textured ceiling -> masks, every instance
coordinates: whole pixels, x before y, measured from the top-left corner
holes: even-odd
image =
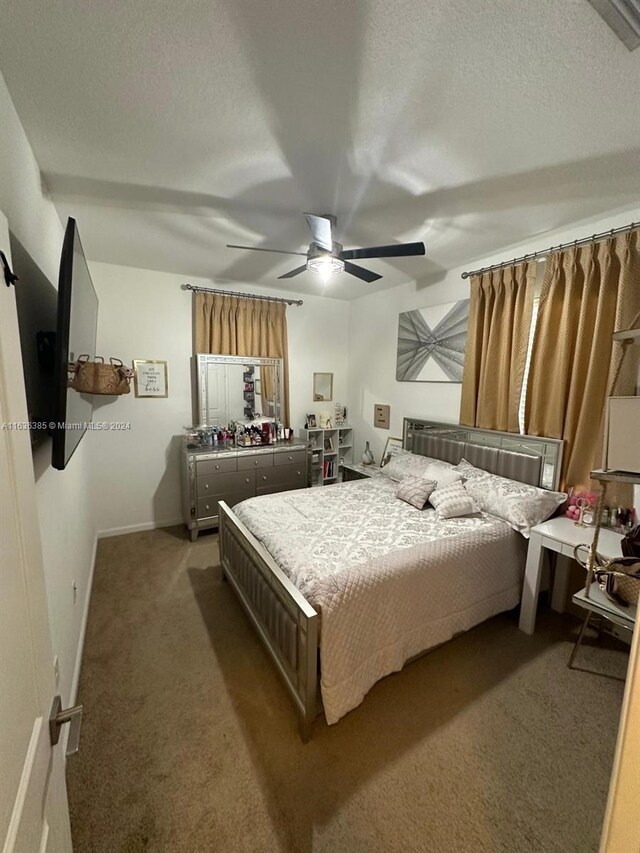
[[[310,240],[302,211],[337,214],[339,238],[347,247],[419,239],[427,242],[428,257],[366,263],[385,277],[371,286],[342,274],[324,292],[347,299],[412,279],[430,281],[444,269],[468,263],[531,236],[616,208],[637,205],[640,194],[640,51],[631,54],[585,0],[181,0],[55,0],[2,0],[0,66],[60,214],[77,216],[88,255],[93,259],[212,278],[219,282],[251,282],[311,293],[325,290],[312,272],[282,283],[276,276],[297,265],[297,259],[225,249],[226,241],[302,250]]]

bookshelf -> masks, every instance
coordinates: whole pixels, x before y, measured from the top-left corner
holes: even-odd
[[[343,462],[351,463],[353,459],[353,433],[350,427],[342,426],[330,429],[316,428],[300,430],[300,437],[311,445],[311,478],[312,486],[317,486],[338,483],[341,479]]]

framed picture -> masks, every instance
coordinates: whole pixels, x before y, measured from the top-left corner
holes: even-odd
[[[324,451],[327,452],[333,452],[334,448],[333,445],[333,441],[331,437],[325,437],[324,442]]]
[[[437,382],[458,383],[462,381],[464,361],[467,338],[470,300],[466,299],[402,313],[399,315],[396,377],[396,381]]]
[[[168,370],[166,361],[154,360],[133,360],[134,374],[134,391],[136,397],[161,397],[166,398],[168,395]]]
[[[403,448],[402,438],[394,437],[388,437],[386,441],[384,451],[381,458],[380,467],[383,467],[390,462],[393,457],[401,452]]]
[[[306,414],[306,429],[313,429],[317,426],[316,422],[316,418],[315,414]]]

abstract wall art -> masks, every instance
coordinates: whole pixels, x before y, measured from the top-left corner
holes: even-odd
[[[399,315],[396,380],[401,381],[440,382],[461,382],[462,378],[468,327],[470,299],[404,312]]]

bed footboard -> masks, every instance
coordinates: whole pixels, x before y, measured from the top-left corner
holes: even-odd
[[[219,533],[220,555],[223,572],[239,599],[272,658],[294,701],[299,717],[300,730],[303,741],[309,741],[313,721],[318,712],[318,614],[280,568],[264,547],[239,520],[225,502],[219,502]]]

